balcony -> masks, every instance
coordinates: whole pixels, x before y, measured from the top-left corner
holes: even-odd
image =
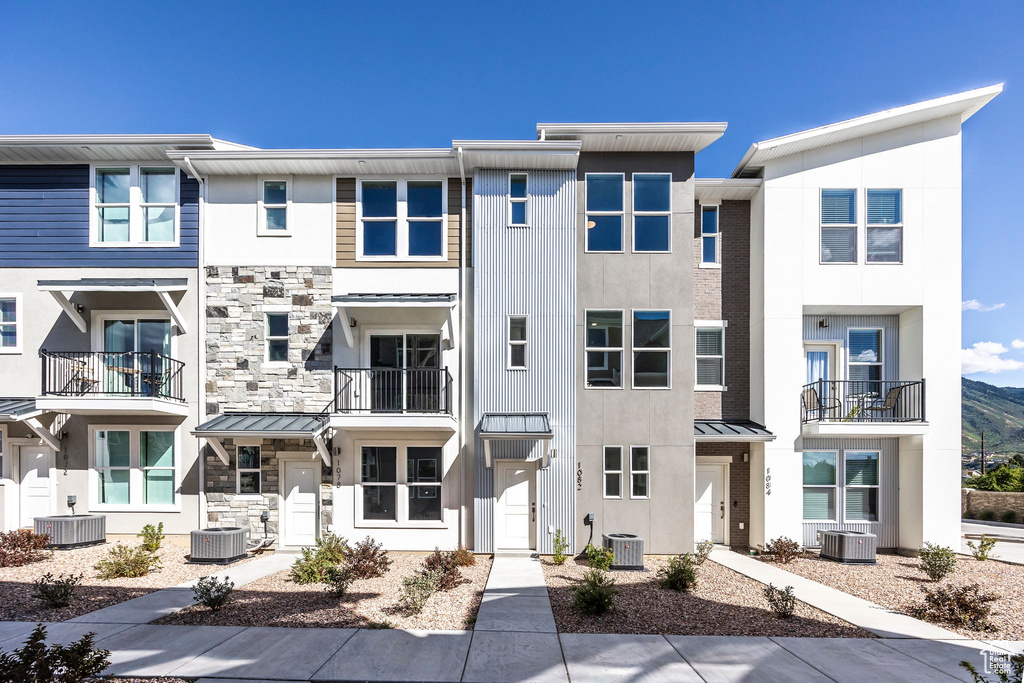
[[[36,401],[37,408],[73,414],[94,414],[127,413],[141,415],[188,415],[188,407],[184,394],[184,362],[153,352],[53,352],[41,350],[41,365],[42,393]]]
[[[804,436],[851,436],[874,437],[915,435],[926,433],[928,424],[925,419],[925,381],[853,380],[821,380],[803,386],[801,394],[801,412]]]
[[[389,429],[400,427],[454,431],[454,419],[452,409],[452,378],[446,368],[422,368],[412,369],[390,368],[336,368],[334,372],[335,396],[330,425],[335,428]]]

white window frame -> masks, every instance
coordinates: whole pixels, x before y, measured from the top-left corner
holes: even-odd
[[[114,162],[105,164],[90,164],[89,209],[89,248],[172,248],[180,246],[181,234],[181,173],[178,167],[164,163],[130,162],[121,163]],[[144,204],[142,200],[141,175],[142,169],[174,169],[175,183],[174,239],[170,241],[145,241],[144,206],[170,206],[166,204]],[[110,170],[127,168],[129,172],[129,204],[111,203],[99,204],[96,180],[98,171]],[[127,207],[129,211],[129,240],[125,242],[100,241],[99,236],[99,225],[98,210],[101,206],[108,207]]]
[[[840,514],[844,524],[877,524],[882,522],[882,502],[881,498],[882,470],[882,454],[880,450],[869,448],[851,448],[842,450],[842,507],[841,512],[837,503],[837,515]],[[872,453],[876,456],[877,478],[877,485],[846,485],[847,452],[859,453]],[[847,489],[875,489],[877,514],[875,520],[847,519],[846,504]],[[839,473],[837,470],[837,479]]]
[[[695,367],[694,375],[695,383],[695,391],[728,391],[728,386],[724,383],[726,380],[726,345],[725,334],[728,327],[728,322],[723,320],[694,320]],[[723,384],[715,385],[703,385],[698,383],[696,368],[696,358],[718,358],[718,356],[698,356],[696,353],[696,335],[699,330],[714,330],[720,330],[722,338],[722,353],[720,358]]]
[[[859,228],[861,205],[860,207],[861,193],[858,188],[844,187],[825,187],[819,189],[818,221],[819,227],[819,235],[818,256],[820,265],[857,265],[860,261],[860,250],[861,232]],[[838,223],[826,223],[822,222],[823,197],[822,193],[827,190],[852,190],[854,194],[854,210],[858,212],[853,223],[842,224]],[[854,261],[822,261],[822,250],[824,229],[850,229],[854,229]]]
[[[631,179],[632,203],[631,208],[632,252],[646,254],[671,254],[673,250],[673,211],[674,207],[672,197],[672,172],[651,172],[632,172]],[[635,192],[637,175],[652,176],[667,176],[669,183],[669,210],[655,211],[640,211],[636,209],[636,197]],[[636,245],[636,216],[668,216],[668,250],[637,250]]]
[[[136,336],[138,332],[138,322],[143,319],[148,321],[157,320],[170,322],[172,327],[170,337],[170,352],[172,360],[177,358],[177,336],[174,332],[172,319],[165,309],[160,310],[101,310],[93,311],[91,318],[92,332],[91,343],[93,352],[105,352],[104,322],[110,320],[131,320],[136,326]]]
[[[835,449],[821,449],[807,448],[806,452],[832,453],[835,457],[835,479],[833,485],[820,485],[816,484],[808,485],[803,482],[803,450],[801,450],[801,518],[803,522],[817,524],[838,523],[842,513],[844,501],[840,499],[840,474],[845,475],[844,463],[839,450]],[[806,488],[819,489],[826,489],[831,488],[834,492],[833,498],[834,508],[834,516],[830,519],[804,519],[803,514],[803,496]]]
[[[88,472],[89,486],[88,503],[90,512],[180,512],[183,495],[181,491],[182,461],[181,436],[179,429],[172,425],[146,425],[98,424],[89,426],[88,431],[89,442],[88,447],[89,467]],[[173,504],[148,504],[141,502],[144,494],[144,470],[170,468],[143,468],[141,460],[141,432],[171,432],[175,435],[173,440],[174,456],[174,484],[175,500]],[[129,443],[130,459],[128,468],[97,468],[96,435],[97,431],[129,431]],[[98,473],[100,469],[129,469],[129,504],[101,504],[98,497],[99,481]]]
[[[410,441],[362,440],[354,442],[354,524],[356,528],[379,529],[416,528],[445,529],[449,527],[447,508],[447,488],[445,481],[448,457],[444,445],[436,442]],[[396,490],[396,520],[365,520],[363,515],[362,451],[363,447],[396,448],[396,479],[395,483],[385,482],[380,484],[367,482],[366,486],[394,486]],[[409,520],[409,490],[420,486],[436,486],[440,487],[441,509],[441,521]],[[408,480],[408,449],[417,447],[434,448],[439,449],[438,482],[411,483]]]
[[[721,222],[722,214],[720,201],[705,200],[701,202],[699,209],[700,211],[698,218],[699,250],[699,257],[698,268],[713,269],[720,269],[722,266],[721,252],[722,244],[722,227]],[[703,217],[705,209],[710,209],[714,207],[716,214],[716,231],[713,235],[703,233]],[[715,241],[715,261],[704,261],[704,239],[711,236]]]
[[[620,384],[616,386],[591,386],[587,377],[587,370],[591,367],[587,365],[589,352],[608,353],[618,352],[620,356],[620,362],[619,366],[624,376],[625,369],[625,356],[624,352],[626,336],[625,315],[625,309],[607,308],[584,309],[584,325],[586,325],[587,313],[592,312],[617,312],[621,315],[622,325],[623,346],[617,347],[591,347],[586,345],[586,329],[584,333],[585,346],[584,351],[584,388],[595,390],[624,390],[625,386],[624,377],[620,374]],[[610,344],[610,339],[606,333],[606,337]],[[602,369],[608,369],[606,364]]]
[[[448,178],[444,176],[430,176],[399,178],[384,176],[360,176],[356,180],[356,261],[377,262],[448,262],[448,221],[449,217],[448,196]],[[373,256],[363,255],[364,241],[362,194],[364,182],[396,182],[396,255]],[[442,204],[441,215],[438,219],[441,223],[441,254],[437,256],[415,256],[409,254],[408,182],[428,181],[441,183]],[[383,220],[390,220],[390,218],[369,218],[368,221]],[[421,218],[421,220],[436,220],[432,218]]]
[[[630,499],[645,500],[650,500],[651,484],[651,449],[649,445],[631,445],[629,448],[629,487]],[[647,458],[647,470],[634,469],[633,464],[633,451],[636,449],[642,449],[646,450]],[[647,486],[646,484],[647,496],[634,495],[633,480],[634,475],[645,475]]]
[[[288,355],[290,358],[290,332],[291,328],[290,321],[291,306],[284,304],[279,305],[263,305],[264,344],[263,367],[291,367],[291,360],[281,361],[271,361],[269,358],[269,342],[272,340],[279,340],[283,337],[277,336],[271,337],[269,334],[269,323],[268,314],[285,314],[288,319],[288,328],[289,332],[288,336],[284,338],[288,343]]]
[[[623,475],[626,470],[623,466],[626,453],[626,449],[621,445],[604,445],[601,450],[602,462],[602,491],[604,499],[615,500],[619,500],[623,499],[624,481]],[[619,453],[619,470],[611,470],[607,469],[606,451],[609,449],[618,449]],[[608,475],[617,475],[619,479],[619,495],[608,495]]]
[[[528,346],[529,334],[529,316],[525,314],[509,314],[506,318],[507,358],[507,370],[526,370],[529,366],[529,350]],[[511,324],[513,319],[519,319],[520,317],[524,322],[524,333],[526,338],[522,340],[513,340],[511,336]],[[512,364],[512,349],[517,346],[522,346],[524,355],[524,364],[520,366]]]
[[[508,214],[509,219],[508,224],[509,227],[528,227],[530,223],[530,180],[529,173],[525,172],[509,172]],[[526,179],[526,197],[522,198],[514,198],[511,191],[512,183],[512,178],[520,175]],[[525,221],[522,223],[515,223],[512,221],[513,211],[513,204],[520,203],[524,204],[524,213]]]
[[[251,443],[240,443],[236,439],[236,456],[235,460],[236,480],[236,494],[240,496],[256,498],[262,498],[262,445]],[[239,463],[238,452],[242,448],[257,448],[257,468],[241,468]],[[243,493],[241,490],[241,473],[257,473],[258,491],[254,492],[247,492]]]
[[[846,358],[845,379],[849,381],[876,381],[881,382],[885,381],[885,329],[881,327],[848,327],[845,341],[846,345]],[[878,354],[879,360],[876,362],[864,362],[851,360],[851,349],[850,334],[855,331],[875,331],[879,332],[879,345]],[[852,380],[852,374],[850,370],[852,366],[876,366],[880,367],[878,380]]]
[[[22,293],[0,293],[0,299],[9,299],[14,301],[15,317],[14,323],[0,323],[4,325],[13,325],[15,329],[15,346],[11,347],[0,347],[0,355],[10,355],[23,353],[24,344],[23,340],[24,334],[24,327],[23,320],[24,308],[22,304]]]
[[[673,345],[672,328],[672,309],[644,309],[631,309],[630,344],[632,354],[631,359],[631,388],[635,390],[670,390],[672,386],[672,349]],[[635,336],[636,332],[636,317],[637,312],[669,312],[669,345],[667,349],[653,348],[637,348]],[[667,355],[667,368],[668,372],[667,385],[662,387],[648,387],[636,385],[636,357],[637,353],[648,353],[652,354],[659,353]]]
[[[904,238],[905,236],[903,216],[904,212],[903,197],[903,188],[866,188],[864,194],[865,246],[864,245],[865,263],[873,265],[902,265],[904,261]],[[868,209],[867,205],[868,197],[868,193],[876,190],[889,191],[898,191],[900,194],[900,214],[901,222],[892,224],[878,224],[868,223]],[[870,259],[870,255],[868,251],[868,235],[873,228],[899,229],[900,233],[900,258],[896,261],[875,261]]]
[[[292,193],[293,185],[292,176],[288,175],[274,176],[257,176],[257,204],[258,208],[257,237],[290,237],[292,233]],[[264,200],[265,196],[265,186],[266,182],[285,182],[286,200],[285,205],[277,204],[266,204]],[[267,218],[266,209],[285,208],[285,230],[272,230],[267,228]]]
[[[624,236],[625,224],[626,198],[625,173],[609,172],[594,172],[585,174],[584,183],[584,201],[583,205],[584,213],[584,253],[606,254],[617,253],[625,253],[625,240]],[[591,175],[600,176],[611,176],[616,175],[622,177],[622,211],[588,211],[587,206],[588,180]],[[616,251],[594,251],[589,248],[589,228],[587,224],[591,215],[598,216],[620,216],[620,249]]]

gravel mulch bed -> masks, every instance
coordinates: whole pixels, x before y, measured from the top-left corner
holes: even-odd
[[[216,613],[197,605],[154,622],[159,624],[293,627],[354,627],[363,628],[386,623],[395,628],[410,629],[453,630],[472,629],[491,566],[491,558],[477,555],[477,565],[460,569],[467,582],[449,591],[438,592],[431,597],[422,613],[417,615],[406,614],[396,609],[404,577],[412,575],[421,565],[427,554],[389,552],[393,564],[383,577],[355,581],[343,598],[332,597],[322,584],[301,585],[292,581],[289,571],[279,572],[248,584],[233,593],[233,601]]]
[[[859,565],[843,564],[822,559],[814,552],[810,552],[786,565],[774,565],[780,568],[904,614],[913,606],[923,603],[922,588],[937,585],[919,568],[920,560],[893,554],[878,554],[876,565]],[[1024,640],[1024,566],[1014,565],[993,561],[978,561],[968,556],[958,556],[955,572],[941,582],[960,585],[978,583],[984,591],[1001,596],[994,604],[991,620],[996,630],[983,632],[969,630],[942,623],[936,625],[969,637],[1014,640]]]
[[[561,566],[556,566],[547,558],[542,563],[556,624],[559,632],[688,635],[838,637],[870,638],[875,636],[799,601],[793,618],[786,620],[775,617],[763,597],[761,584],[709,560],[699,567],[697,589],[689,595],[659,587],[656,571],[667,564],[667,558],[649,556],[644,561],[646,571],[610,571],[619,591],[612,610],[601,617],[586,617],[572,607],[572,586],[582,581],[587,565],[571,559]]]
[[[106,557],[113,543],[68,550],[46,551],[47,559],[19,567],[0,567],[0,621],[38,621],[57,622],[72,618],[165,588],[247,562],[252,558],[247,558],[230,565],[185,564],[190,548],[166,544],[157,552],[163,567],[143,577],[106,580],[100,579],[94,567],[99,560]],[[85,573],[72,604],[64,608],[49,608],[33,597],[34,587],[32,582],[49,571],[54,576]]]

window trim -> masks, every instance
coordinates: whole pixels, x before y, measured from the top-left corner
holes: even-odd
[[[720,357],[721,367],[721,374],[723,382],[726,380],[726,346],[725,333],[728,327],[728,321],[722,320],[694,320],[694,346],[695,360],[694,371],[695,391],[719,391],[723,392],[728,390],[728,385],[724,383],[718,385],[704,385],[698,383],[696,368],[697,358],[718,358],[718,356],[699,356],[696,351],[696,339],[698,330],[707,330],[716,329],[721,331],[722,341],[722,353]]]
[[[603,445],[601,450],[602,462],[602,490],[603,498],[607,500],[620,500],[624,499],[623,492],[623,481],[624,465],[623,458],[625,454],[625,448],[621,445]],[[618,449],[619,453],[619,470],[608,470],[607,466],[606,451],[609,449]],[[608,494],[608,474],[618,475],[619,479],[619,495],[613,496]]]
[[[258,444],[247,444],[235,443],[236,496],[258,498],[262,498],[263,493],[262,486],[262,445]],[[257,468],[241,468],[239,462],[238,453],[241,448],[257,448]],[[255,471],[258,475],[257,480],[259,490],[255,492],[242,492],[240,481],[242,473],[250,473]]]
[[[721,269],[722,265],[721,252],[722,243],[721,208],[721,203],[701,202],[699,206],[699,212],[698,231],[700,244],[699,245],[699,255],[698,268],[713,269]],[[716,215],[716,232],[710,235],[706,235],[703,231],[703,217],[705,209],[709,209],[714,207]],[[708,262],[704,260],[704,241],[705,237],[713,237],[715,241],[715,252],[716,260],[712,262]]]
[[[449,261],[448,223],[449,219],[448,192],[448,176],[429,175],[408,177],[380,176],[356,176],[356,193],[355,206],[356,235],[355,260],[361,262],[426,262],[443,263]],[[379,182],[377,181],[396,182],[396,255],[363,255],[364,241],[362,194],[363,182]],[[437,219],[441,224],[441,252],[439,256],[415,256],[409,254],[408,184],[410,182],[441,182],[441,216]],[[422,220],[436,220],[428,217],[412,217]],[[370,218],[366,220],[390,220],[390,218]]]
[[[506,370],[518,371],[527,370],[529,367],[529,316],[526,314],[510,314],[506,316],[506,330],[507,350],[506,355]],[[511,323],[514,318],[522,318],[524,322],[524,333],[526,338],[523,340],[513,340],[511,336]],[[512,364],[512,347],[521,345],[524,349],[524,364],[520,366]]]
[[[596,308],[594,309],[584,309],[583,321],[586,326],[587,314],[591,312],[619,312],[622,323],[623,346],[617,347],[591,347],[586,345],[586,328],[584,330],[584,389],[593,390],[625,390],[625,384],[621,375],[619,386],[592,386],[586,374],[589,369],[587,362],[588,352],[607,353],[619,352],[620,356],[620,368],[623,376],[624,374],[626,329],[625,324],[625,309],[609,308]]]
[[[841,467],[842,458],[840,449],[813,449],[801,450],[801,519],[803,523],[823,524],[834,523],[839,523],[843,503],[840,499],[840,490],[839,480],[840,472],[845,470]],[[835,476],[833,485],[806,485],[803,480],[803,454],[806,452],[831,453],[835,456]],[[807,488],[823,489],[830,488],[835,492],[833,497],[834,509],[834,516],[828,519],[804,519],[804,493]]]
[[[511,172],[508,174],[509,182],[508,205],[508,227],[530,227],[530,221],[530,174],[527,172]],[[526,180],[526,198],[513,198],[511,193],[512,179],[515,176],[523,176]],[[521,203],[525,205],[524,210],[525,221],[522,223],[514,223],[512,220],[513,213],[512,208],[515,203]]]
[[[586,173],[584,177],[584,199],[583,203],[584,223],[584,253],[607,254],[625,253],[625,238],[624,234],[625,226],[626,200],[625,172],[598,172]],[[599,176],[620,176],[622,180],[622,211],[588,211],[587,206],[587,198],[590,175]],[[589,246],[589,234],[587,224],[591,215],[600,216],[620,216],[620,250],[591,250]]]
[[[632,253],[645,254],[673,254],[673,215],[674,207],[672,193],[673,173],[652,171],[653,172],[635,171],[631,174],[631,232],[632,236],[631,249]],[[655,211],[637,211],[636,206],[636,175],[653,176],[667,176],[669,183],[669,210]],[[636,216],[668,216],[668,248],[664,250],[637,250],[636,245]]]
[[[859,225],[860,193],[859,188],[851,187],[821,187],[819,191],[818,223],[819,227],[819,244],[818,251],[819,265],[858,265],[860,261],[860,234]],[[854,210],[859,214],[854,216],[855,222],[846,224],[832,223],[827,224],[822,221],[823,192],[827,190],[848,190],[854,192]],[[824,229],[854,229],[854,257],[852,261],[823,261],[822,256],[823,239]]]
[[[842,484],[842,524],[878,524],[882,522],[882,511],[881,488],[883,478],[882,469],[882,453],[880,449],[864,448],[842,449],[842,473],[843,477]],[[872,453],[876,455],[877,469],[877,485],[846,485],[846,478],[847,452],[858,453]],[[857,489],[875,489],[877,512],[875,520],[847,519],[846,506],[846,492],[848,488]]]
[[[845,342],[846,346],[845,353],[845,379],[849,381],[885,381],[886,358],[885,357],[885,329],[882,327],[849,327],[847,329]],[[850,334],[855,331],[875,331],[879,332],[879,361],[875,362],[851,361],[851,348]],[[852,374],[850,370],[853,365],[869,367],[876,366],[880,367],[879,376],[879,380],[852,380]]]
[[[876,265],[902,265],[904,262],[904,243],[905,229],[903,195],[904,188],[899,188],[889,187],[887,188],[865,188],[864,197],[865,243],[865,264]],[[882,191],[898,191],[900,194],[900,222],[893,224],[874,224],[868,222],[868,212],[867,208],[868,194],[875,190]],[[868,235],[873,228],[886,228],[890,229],[897,228],[900,230],[900,258],[895,261],[879,261],[871,260],[868,248]]]
[[[673,377],[672,368],[672,350],[673,346],[672,323],[672,309],[660,309],[637,308],[631,310],[630,346],[631,350],[631,390],[671,390]],[[669,316],[669,345],[667,349],[657,349],[643,348],[638,350],[635,339],[636,329],[636,320],[635,316],[637,312],[667,312]],[[648,387],[637,386],[635,374],[636,370],[636,353],[662,353],[668,355],[667,366],[667,386]],[[724,350],[724,338],[723,340],[723,352]]]
[[[89,165],[89,248],[180,248],[181,236],[181,191],[182,173],[176,166],[163,162],[132,161],[128,162],[94,163]],[[141,177],[142,169],[173,169],[175,178],[174,225],[174,239],[170,241],[144,241],[144,206],[169,206],[165,204],[143,204]],[[121,242],[101,241],[99,235],[97,171],[119,169],[129,168],[129,201],[127,205],[120,203],[104,203],[102,206],[125,207],[129,208],[129,240]]]
[[[288,354],[290,357],[290,330],[291,332],[290,317],[291,307],[286,304],[279,304],[275,305],[264,305],[263,310],[264,344],[263,367],[279,368],[282,367],[291,367],[291,361],[271,361],[269,358],[269,343],[272,339],[277,340],[283,339],[281,336],[270,337],[269,333],[269,322],[267,314],[286,314],[288,319],[288,326],[289,334],[284,338],[288,343]]]
[[[175,425],[131,424],[96,424],[88,426],[88,478],[89,482],[88,505],[89,512],[180,512],[182,508],[181,480],[183,468],[180,429]],[[172,469],[170,468],[143,468],[141,460],[141,432],[171,432],[175,435],[173,440],[174,456],[174,504],[148,504],[141,502],[130,502],[134,500],[142,501],[144,493],[144,471],[150,469]],[[129,468],[97,468],[96,431],[129,431]],[[129,479],[129,504],[107,504],[99,502],[98,486],[99,482],[98,473],[100,469],[126,469],[130,472]]]
[[[418,440],[394,440],[366,439],[353,442],[354,455],[353,461],[354,475],[353,484],[354,528],[400,529],[413,528],[446,529],[450,526],[447,512],[448,494],[445,477],[448,465],[448,456],[443,443]],[[396,521],[384,520],[367,520],[363,518],[362,493],[362,451],[363,447],[396,448],[396,480],[393,484],[386,482],[382,484],[367,483],[367,485],[395,486],[396,490]],[[423,483],[422,486],[440,486],[441,512],[442,520],[436,521],[409,520],[408,492],[410,488],[418,485],[408,483],[408,449],[418,447],[439,449],[440,459],[437,483]]]
[[[10,299],[14,300],[15,319],[14,323],[0,323],[4,325],[9,325],[13,324],[15,329],[15,345],[12,347],[0,347],[0,355],[17,355],[23,353],[24,345],[24,326],[23,315],[24,311],[22,294],[18,292],[6,293],[0,291],[0,299]]]
[[[631,445],[629,449],[629,498],[632,500],[651,500],[651,447],[648,445]],[[634,449],[645,449],[647,453],[647,470],[634,470],[633,465],[633,453]],[[646,496],[639,496],[634,494],[633,483],[633,477],[638,474],[646,475],[647,484],[646,489],[648,493]]]
[[[292,237],[292,195],[293,175],[262,175],[257,177],[257,204],[258,210],[257,237]],[[266,204],[264,200],[265,196],[265,186],[267,182],[285,182],[286,201],[284,205],[278,204]],[[285,230],[272,230],[267,228],[266,209],[271,208],[285,208]]]

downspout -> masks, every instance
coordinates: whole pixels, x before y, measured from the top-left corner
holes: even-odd
[[[199,236],[198,241],[197,270],[198,298],[197,305],[198,319],[196,327],[197,342],[197,389],[198,403],[196,409],[197,425],[201,420],[206,403],[204,373],[205,365],[206,316],[205,251],[205,197],[207,186],[186,155],[182,161],[194,179],[200,184],[199,198],[198,227]],[[206,528],[208,524],[207,499],[205,493],[205,459],[203,455],[203,447],[199,446],[197,452],[199,463],[199,491],[198,495],[199,511],[198,528]]]
[[[458,449],[460,460],[460,504],[459,539],[460,545],[468,547],[466,536],[466,492],[467,488],[466,475],[466,437],[465,428],[466,416],[465,411],[466,401],[467,375],[465,334],[466,314],[465,294],[466,290],[466,255],[465,251],[466,237],[471,228],[466,225],[467,216],[466,203],[466,180],[463,149],[460,145],[457,149],[461,183],[461,205],[460,224],[462,228],[459,263],[459,320],[460,324],[459,345],[460,364],[459,371],[460,390],[459,395],[459,440]]]

